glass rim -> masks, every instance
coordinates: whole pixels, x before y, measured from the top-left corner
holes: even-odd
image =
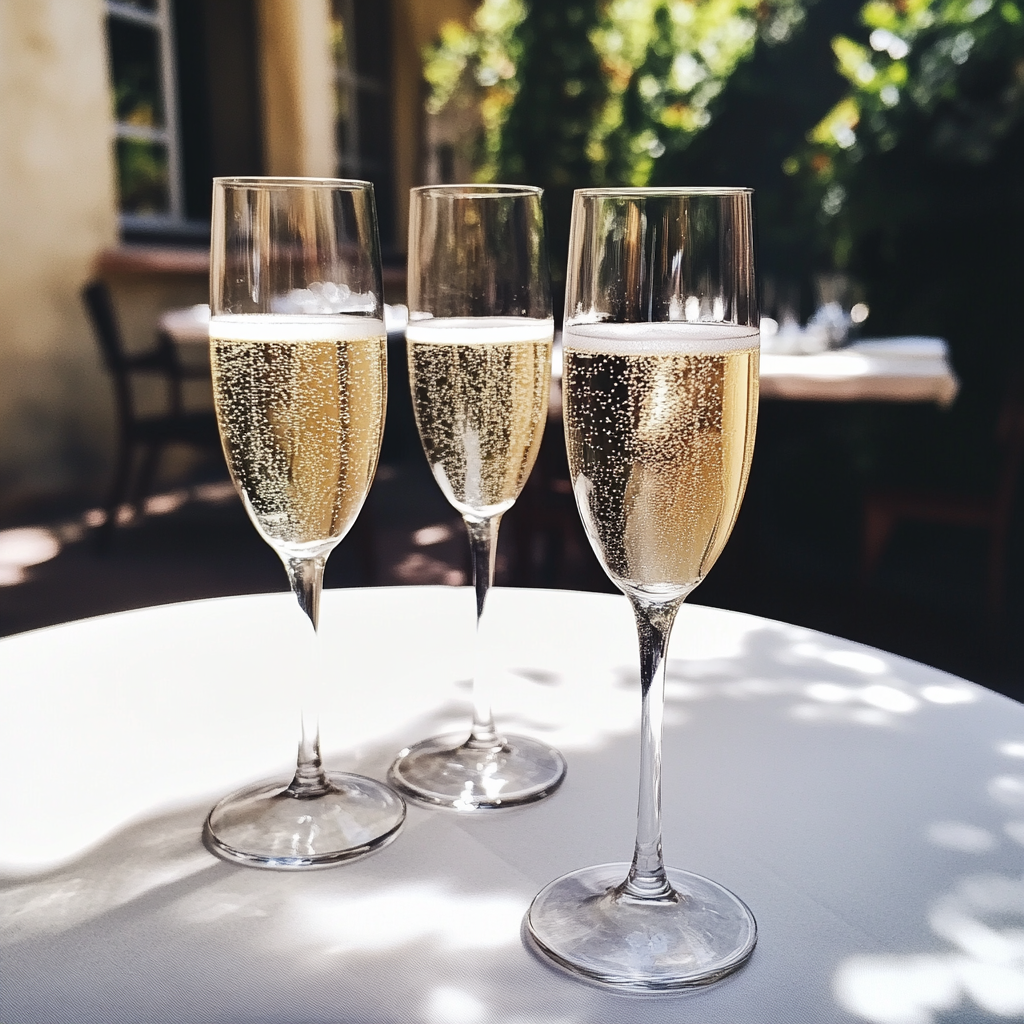
[[[373,182],[359,179],[346,179],[326,177],[276,176],[214,176],[213,181],[214,187],[260,190],[299,188],[326,188],[353,192],[373,190]]]
[[[592,187],[576,189],[573,195],[589,198],[651,198],[666,197],[751,195],[755,192],[752,187],[732,186],[666,186],[664,187]]]
[[[433,195],[468,199],[498,197],[541,196],[544,190],[537,186],[514,184],[486,183],[453,183],[418,186],[410,189],[411,195]]]

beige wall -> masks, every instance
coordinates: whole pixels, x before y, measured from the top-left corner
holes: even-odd
[[[259,64],[262,82],[264,157],[267,174],[290,176],[333,176],[337,169],[334,126],[335,117],[332,60],[330,49],[330,14],[328,0],[258,0]]]
[[[337,172],[334,123],[335,114],[332,61],[329,44],[330,9],[328,0],[259,0],[260,68],[263,81],[264,151],[267,174],[328,176]],[[468,24],[476,5],[475,0],[392,0],[392,46],[393,136],[398,239],[404,241],[407,230],[409,188],[422,183],[423,100],[422,49],[436,40],[441,24],[450,19]]]
[[[1,0],[0,5],[0,361],[0,513],[31,497],[88,486],[102,466],[113,427],[109,386],[100,369],[96,346],[83,315],[79,294],[98,252],[116,238],[110,104],[105,57],[104,18],[101,0]]]
[[[112,388],[81,305],[80,289],[93,274],[103,251],[118,244],[115,173],[103,0],[0,0],[0,425],[0,523],[17,517],[19,508],[52,495],[94,499],[103,495],[114,450],[115,428]],[[336,170],[327,0],[258,0],[266,173],[290,175],[332,175]],[[157,316],[165,308],[205,301],[209,290],[203,275],[119,272],[107,275],[129,348],[151,347]]]

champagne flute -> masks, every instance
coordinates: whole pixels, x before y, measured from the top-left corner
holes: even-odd
[[[211,256],[211,364],[217,418],[230,474],[256,530],[283,560],[292,592],[316,633],[323,574],[328,555],[350,529],[366,498],[377,466],[386,402],[386,335],[382,317],[380,261],[373,190],[369,183],[328,179],[220,178],[214,180]],[[203,838],[213,851],[230,860],[264,868],[304,868],[332,864],[379,848],[395,837],[405,817],[405,801],[389,787],[363,776],[326,771],[322,765],[317,717],[304,707],[295,776],[262,782],[225,797],[209,812]],[[297,659],[293,679],[308,691],[321,673]]]
[[[412,189],[410,209],[407,346],[411,391],[418,430],[429,465],[447,500],[461,513],[469,533],[477,611],[476,661],[473,684],[473,717],[470,735],[432,738],[402,751],[392,766],[389,779],[408,796],[430,804],[468,811],[522,804],[550,795],[564,778],[565,761],[557,751],[533,739],[499,734],[492,715],[489,679],[481,658],[480,624],[493,575],[499,521],[518,496],[536,460],[548,410],[553,326],[540,190],[526,186],[456,185]]]
[[[573,207],[563,349],[564,418],[571,478],[584,528],[605,572],[631,603],[639,636],[642,703],[638,824],[633,862],[578,869],[550,883],[536,896],[526,917],[527,932],[540,951],[574,973],[626,989],[658,990],[708,983],[734,970],[750,956],[756,940],[756,923],[743,902],[719,884],[690,872],[664,867],[661,838],[661,744],[666,651],[673,622],[683,600],[702,580],[723,549],[737,517],[750,466],[757,413],[759,341],[749,189],[674,189],[577,190]]]

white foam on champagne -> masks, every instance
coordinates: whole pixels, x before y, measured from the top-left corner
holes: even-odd
[[[732,324],[702,322],[698,323],[672,321],[668,322],[622,323],[595,323],[566,325],[563,335],[563,346],[577,351],[622,356],[673,354],[696,356],[707,355],[723,355],[733,352],[742,352],[760,348],[759,328]]]
[[[386,334],[383,320],[378,318],[346,315],[231,314],[212,316],[209,328],[210,341],[265,343],[285,343],[344,342],[368,339],[379,339]]]
[[[407,342],[418,344],[440,344],[463,345],[506,344],[549,342],[553,339],[553,320],[522,317],[479,317],[475,318],[434,318],[410,322],[406,329]]]

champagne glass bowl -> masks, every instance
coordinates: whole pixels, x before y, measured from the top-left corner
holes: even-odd
[[[540,190],[526,186],[458,185],[412,189],[409,237],[409,323],[406,331],[411,392],[418,430],[429,465],[446,498],[462,514],[470,539],[478,634],[494,572],[494,556],[500,519],[516,500],[536,460],[548,409],[553,331]],[[500,734],[492,716],[489,674],[479,658],[483,646],[477,640],[473,688],[473,717],[470,735],[431,738],[402,751],[390,769],[390,780],[406,795],[429,804],[470,811],[529,803],[553,792],[565,776],[565,763],[560,753],[532,738]]]
[[[752,954],[757,924],[742,900],[714,881],[664,864],[661,837],[661,744],[666,652],[672,625],[683,600],[702,580],[724,548],[738,513],[750,466],[757,413],[759,341],[753,254],[751,192],[744,189],[577,190],[574,198],[563,344],[564,419],[571,481],[584,528],[603,569],[631,603],[639,638],[642,706],[637,838],[632,862],[582,868],[551,882],[535,898],[526,916],[527,935],[538,950],[568,970],[595,981],[641,992],[710,983],[736,969]]]
[[[328,555],[350,529],[364,502],[377,466],[386,406],[386,338],[382,315],[380,258],[372,184],[331,179],[221,178],[214,182],[211,257],[211,364],[217,418],[229,471],[254,527],[283,561],[293,593],[316,633],[323,574]],[[389,787],[362,776],[325,770],[321,761],[318,722],[308,705],[324,667],[301,656],[314,652],[295,651],[295,671],[281,685],[305,691],[301,736],[294,776],[260,783],[223,798],[211,811],[204,826],[204,841],[221,857],[253,866],[289,869],[324,866],[364,854],[393,840],[405,819],[405,801]]]

